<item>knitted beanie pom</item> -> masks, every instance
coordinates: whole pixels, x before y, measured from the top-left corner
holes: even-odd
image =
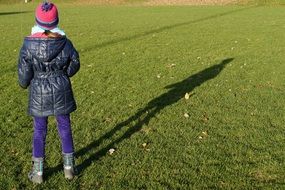
[[[41,7],[43,12],[44,11],[47,12],[51,10],[53,6],[54,5],[50,3],[45,1],[42,5]]]

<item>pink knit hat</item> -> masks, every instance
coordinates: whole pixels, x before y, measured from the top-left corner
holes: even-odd
[[[37,25],[43,29],[47,30],[51,30],[55,28],[56,28],[59,22],[58,11],[56,6],[52,3],[45,1],[36,8],[36,21]]]

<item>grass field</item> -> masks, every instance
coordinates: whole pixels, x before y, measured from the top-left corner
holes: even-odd
[[[40,185],[32,185],[26,177],[31,165],[32,119],[26,114],[27,104],[27,91],[20,89],[17,83],[17,57],[24,36],[29,34],[31,28],[34,23],[33,4],[28,5],[0,6],[0,61],[1,65],[0,74],[0,189],[169,189],[285,189],[285,109],[284,89],[285,85],[284,71],[285,67],[285,15],[284,6],[214,6],[194,7],[172,6],[157,7],[123,6],[116,7],[59,5],[60,13],[60,25],[80,52],[82,66],[80,72],[72,79],[78,110],[72,114],[73,129],[79,175],[71,182],[65,181],[62,171],[60,143],[55,124],[54,118],[50,118],[49,130],[47,140],[47,158],[46,181]],[[116,150],[111,156],[107,151],[112,148]],[[190,94],[190,99],[183,98],[186,93]]]

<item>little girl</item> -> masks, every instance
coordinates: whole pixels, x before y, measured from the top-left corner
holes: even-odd
[[[67,39],[64,32],[57,27],[59,20],[57,8],[54,4],[45,1],[36,8],[36,24],[32,29],[32,34],[24,39],[24,43],[20,52],[18,64],[18,71],[19,83],[22,88],[29,88],[29,100],[28,111],[29,115],[33,116],[34,123],[33,146],[33,167],[28,176],[31,181],[35,183],[43,183],[43,166],[45,155],[45,142],[47,130],[48,116],[56,116],[58,130],[61,140],[63,158],[63,162],[65,178],[69,179],[73,179],[75,172],[74,151],[70,118],[70,113],[76,110],[76,104],[73,95],[70,79],[80,68],[79,56],[71,41]]]

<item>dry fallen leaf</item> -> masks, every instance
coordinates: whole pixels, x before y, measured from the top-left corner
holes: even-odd
[[[209,116],[208,118],[207,114],[203,114],[203,121],[206,122],[209,120]]]
[[[110,150],[108,151],[111,156],[115,151],[115,149],[111,148],[112,149],[108,149]]]
[[[112,119],[108,117],[107,117],[102,121],[107,122],[112,122]]]
[[[185,98],[187,101],[190,97],[189,93],[186,93],[184,97],[185,97]]]
[[[175,67],[177,65],[175,64],[172,63],[172,64],[166,66],[169,68]]]

